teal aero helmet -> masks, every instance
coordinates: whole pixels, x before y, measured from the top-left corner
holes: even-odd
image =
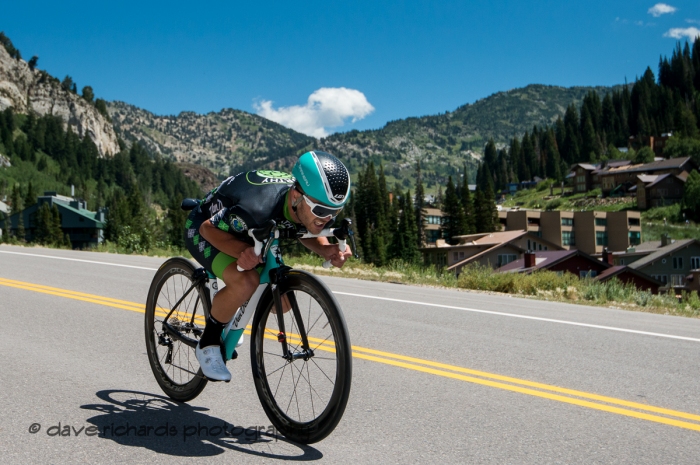
[[[329,153],[318,151],[311,151],[302,154],[292,169],[292,173],[296,180],[296,184],[301,192],[332,208],[342,208],[348,200],[350,195],[350,177],[347,169],[339,159]]]

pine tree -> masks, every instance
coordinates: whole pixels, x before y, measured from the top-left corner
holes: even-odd
[[[561,172],[560,156],[557,147],[554,133],[552,129],[550,128],[546,135],[544,150],[546,154],[546,177],[559,181],[563,179]]]
[[[478,186],[477,188],[475,198],[475,208],[476,228],[478,233],[496,231],[499,227],[498,219],[494,196],[493,192],[488,185],[486,191],[482,191]]]
[[[401,215],[399,219],[399,226],[405,239],[402,251],[401,258],[408,263],[417,263],[420,258],[418,231],[414,216],[410,190],[401,198]]]
[[[16,232],[16,236],[18,240],[24,242],[26,239],[26,234],[24,226],[24,216],[23,212],[19,212]]]
[[[526,180],[532,180],[537,174],[537,155],[532,141],[534,137],[532,137],[526,132],[523,137],[522,142],[522,155],[525,166],[525,170],[523,171],[521,181]]]
[[[53,220],[49,206],[44,202],[37,210],[36,218],[35,241],[41,244],[47,244],[51,242],[52,231],[53,227]]]
[[[62,228],[62,224],[60,214],[57,206],[54,204],[51,208],[51,214],[52,218],[51,227],[52,228],[51,235],[51,243],[56,245],[60,245],[64,242],[63,238],[64,234]]]
[[[437,192],[434,199],[433,206],[435,208],[441,208],[444,200],[444,196],[442,188],[442,184],[438,184],[438,187]]]
[[[416,165],[416,191],[413,208],[415,221],[418,233],[417,240],[417,247],[421,247],[425,241],[425,193],[422,182],[420,162],[419,160]]]
[[[465,165],[463,169],[464,171],[463,176],[465,180],[464,184],[462,185],[461,202],[465,220],[464,230],[464,234],[472,234],[476,232],[475,221],[475,214],[474,205],[471,196],[467,179],[468,179],[467,167]]]
[[[37,201],[37,197],[38,197],[36,192],[31,181],[30,181],[28,185],[28,190],[24,200],[24,204],[28,207],[34,205]]]
[[[357,188],[357,195],[358,199],[355,207],[358,235],[365,260],[378,266],[383,265],[386,260],[385,223],[386,219],[383,213],[384,207],[384,201],[381,197],[379,185],[373,163],[371,161],[360,177]]]
[[[13,187],[10,199],[12,210],[12,215],[22,210],[21,192],[19,184],[14,184]]]
[[[443,224],[441,228],[442,236],[451,244],[455,244],[454,236],[465,234],[465,221],[463,208],[457,195],[456,189],[451,176],[449,176],[445,192],[444,201],[441,209],[443,216]]]

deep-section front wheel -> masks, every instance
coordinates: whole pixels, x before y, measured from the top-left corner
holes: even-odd
[[[270,295],[259,305],[252,324],[251,347],[251,356],[253,375],[257,392],[267,416],[276,428],[286,437],[297,442],[309,444],[322,440],[332,432],[342,417],[348,400],[351,385],[352,365],[350,341],[342,312],[337,302],[328,288],[314,276],[297,270],[291,270],[279,285],[280,293],[292,308],[284,314],[284,335],[280,330],[275,306]],[[283,343],[288,346],[288,357],[283,357]],[[303,332],[308,342],[307,348],[303,342]]]
[[[207,380],[203,375],[196,359],[194,347],[201,336],[209,310],[209,304],[205,286],[192,286],[196,268],[189,260],[182,258],[172,258],[165,262],[158,270],[152,282],[147,299],[145,315],[145,334],[147,351],[150,365],[158,383],[165,393],[172,399],[185,402],[194,398],[206,387]]]

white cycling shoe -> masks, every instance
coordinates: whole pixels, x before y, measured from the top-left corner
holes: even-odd
[[[222,357],[220,346],[214,345],[203,348],[198,345],[196,346],[195,353],[196,357],[200,364],[203,374],[209,379],[215,381],[222,381],[229,382],[231,379],[231,374],[226,367]]]
[[[243,343],[244,339],[244,335],[242,333],[238,342],[237,341],[236,347],[240,347]]]

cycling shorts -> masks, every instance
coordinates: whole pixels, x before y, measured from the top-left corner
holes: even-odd
[[[195,260],[208,271],[223,281],[223,272],[230,264],[235,263],[237,259],[220,251],[201,237],[199,231],[201,224],[210,218],[194,210],[190,214],[185,224],[184,238],[187,249]],[[262,266],[255,269],[260,273],[262,270]]]

